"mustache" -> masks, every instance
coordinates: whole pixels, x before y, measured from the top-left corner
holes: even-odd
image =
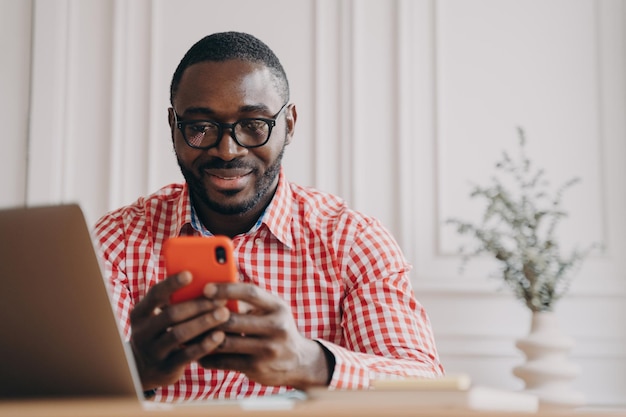
[[[219,159],[215,159],[205,163],[199,167],[201,170],[210,169],[244,169],[255,170],[255,167],[245,163],[245,162],[240,160],[226,161]]]

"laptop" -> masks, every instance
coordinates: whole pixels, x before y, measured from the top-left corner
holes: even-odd
[[[0,346],[0,398],[57,397],[130,397],[140,398],[141,390],[132,354],[124,342],[109,297],[88,227],[81,209],[77,204],[0,209],[0,332],[2,339]]]

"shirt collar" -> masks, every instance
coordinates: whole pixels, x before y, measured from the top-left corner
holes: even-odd
[[[185,228],[191,228],[192,216],[191,207],[191,203],[188,185],[184,182],[182,192],[179,197],[177,204],[177,209],[176,211],[177,219],[172,223],[176,225],[175,235],[180,236]]]
[[[289,248],[293,248],[293,237],[291,231],[292,215],[293,197],[290,191],[289,184],[286,179],[282,167],[281,169],[277,189],[275,195],[266,209],[265,213],[262,220],[272,234],[280,241]]]

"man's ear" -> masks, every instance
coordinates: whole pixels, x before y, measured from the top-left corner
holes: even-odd
[[[170,127],[171,135],[172,142],[174,142],[174,135],[176,127],[175,124],[176,122],[174,114],[174,110],[171,106],[169,109],[168,107],[168,123]]]
[[[297,119],[297,110],[295,104],[289,104],[285,111],[286,129],[286,144],[290,144],[292,139],[295,131],[295,127]]]

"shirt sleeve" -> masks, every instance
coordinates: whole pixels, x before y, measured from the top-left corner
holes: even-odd
[[[121,324],[123,333],[127,341],[130,337],[130,313],[134,305],[130,290],[130,284],[127,276],[124,271],[126,270],[126,262],[125,258],[126,250],[126,238],[124,232],[125,228],[118,214],[116,215],[110,214],[105,216],[98,221],[94,229],[95,239],[95,243],[99,250],[102,262],[103,272],[106,279],[112,304],[116,314]]]
[[[343,261],[343,277],[346,290],[342,305],[343,314],[341,323],[344,341],[341,345],[318,339],[335,357],[335,367],[329,388],[342,389],[368,388],[373,379],[408,377],[434,378],[445,374],[439,360],[429,319],[424,308],[416,300],[410,281],[409,273],[411,268],[405,259],[397,243],[386,229],[377,221],[373,220],[357,234]]]

